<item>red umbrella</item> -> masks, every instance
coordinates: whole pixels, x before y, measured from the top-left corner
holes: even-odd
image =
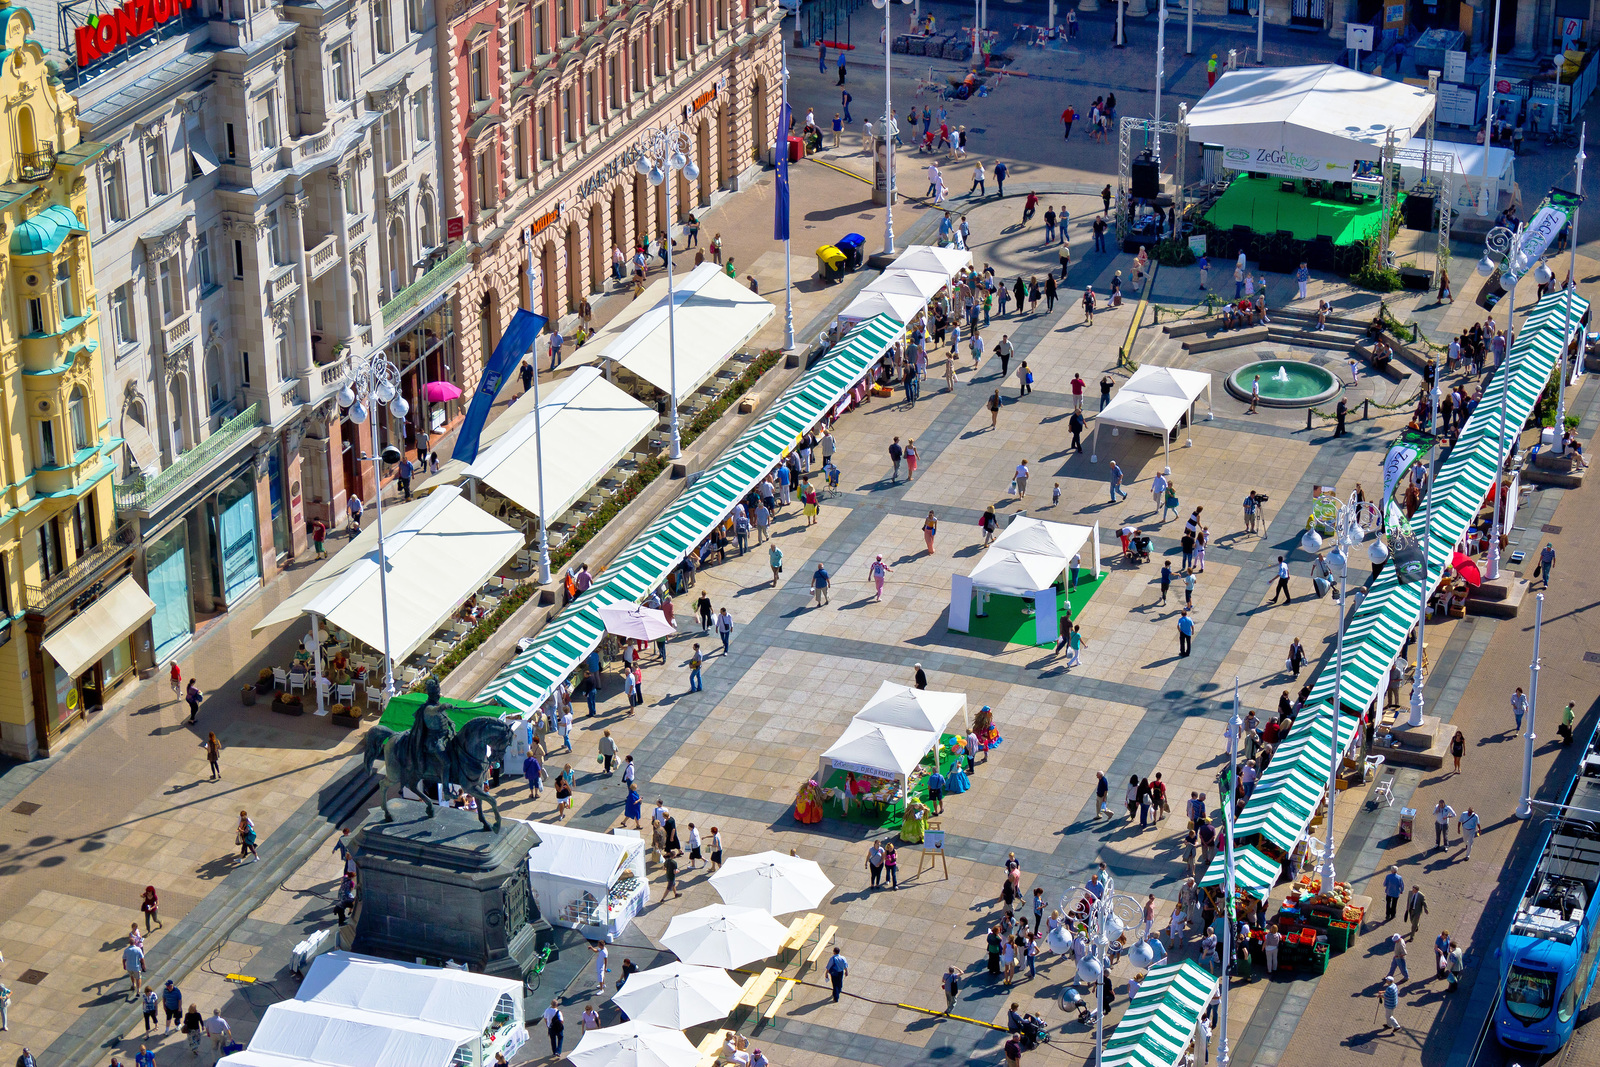
[[[1458,574],[1472,587],[1477,587],[1481,585],[1482,578],[1478,566],[1472,559],[1457,550],[1452,559],[1452,566]]]
[[[461,389],[451,383],[442,381],[432,381],[427,383],[425,392],[428,401],[435,403],[441,403],[459,398],[463,395]]]

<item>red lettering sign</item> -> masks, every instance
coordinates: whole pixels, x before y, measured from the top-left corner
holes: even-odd
[[[118,8],[106,14],[91,16],[88,23],[75,29],[75,61],[80,66],[88,66],[106,57],[133,39],[154,31],[192,6],[195,0],[128,0]]]

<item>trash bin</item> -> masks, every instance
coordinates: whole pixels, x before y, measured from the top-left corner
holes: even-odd
[[[863,265],[865,237],[856,233],[850,233],[835,242],[835,247],[845,255],[847,260],[847,269],[852,272],[859,269]]]
[[[793,163],[798,162],[804,158],[805,153],[804,142],[802,137],[798,135],[791,135],[788,139],[789,162]]]
[[[834,245],[826,245],[818,248],[817,253],[819,272],[825,282],[832,282],[840,280],[845,272],[847,261],[847,256]]]
[[[1413,839],[1416,814],[1416,809],[1404,808],[1400,812],[1399,832],[1402,841],[1409,842]]]

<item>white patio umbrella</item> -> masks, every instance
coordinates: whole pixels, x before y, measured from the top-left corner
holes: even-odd
[[[701,1055],[680,1030],[653,1024],[631,1021],[626,1023],[585,1032],[577,1046],[566,1057],[577,1067],[696,1067]]]
[[[742,989],[721,968],[677,963],[633,973],[623,989],[611,998],[631,1019],[680,1029],[726,1017],[736,1004]]]
[[[635,605],[622,604],[603,606],[597,609],[597,613],[605,625],[608,632],[624,638],[652,641],[675,632],[675,626],[667,619],[662,611]]]
[[[759,908],[774,915],[817,907],[834,886],[816,862],[773,851],[741,856],[728,860],[709,881],[728,904]]]
[[[788,930],[763,909],[723,904],[701,908],[673,917],[662,940],[663,946],[677,955],[682,962],[727,968],[735,968],[774,955],[788,935]]]

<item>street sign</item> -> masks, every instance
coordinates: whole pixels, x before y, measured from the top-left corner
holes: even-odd
[[[1347,33],[1346,48],[1364,51],[1373,51],[1374,29],[1370,24],[1353,24],[1347,24]]]
[[[1450,83],[1460,84],[1466,82],[1467,53],[1463,51],[1448,50],[1445,54],[1443,80]]]

